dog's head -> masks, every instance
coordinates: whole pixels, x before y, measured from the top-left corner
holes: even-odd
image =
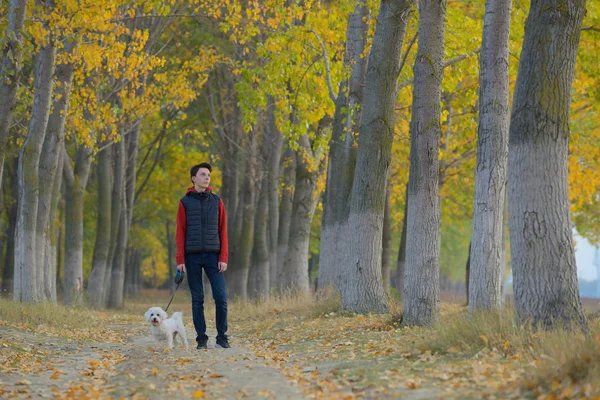
[[[146,320],[150,322],[153,326],[157,326],[161,324],[160,323],[168,318],[168,315],[162,308],[158,307],[151,307],[144,315]]]

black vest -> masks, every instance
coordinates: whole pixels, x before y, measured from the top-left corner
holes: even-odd
[[[185,243],[185,254],[200,253],[219,253],[221,248],[219,233],[219,209],[220,197],[208,191],[199,193],[191,192],[184,196],[181,200],[186,212],[186,219],[187,223]]]

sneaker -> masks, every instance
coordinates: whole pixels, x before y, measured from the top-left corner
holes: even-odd
[[[209,339],[202,339],[197,342],[197,349],[207,349],[207,340]]]
[[[226,336],[224,337],[219,337],[216,339],[216,343],[215,347],[218,348],[229,348],[231,347],[228,342],[228,338]]]

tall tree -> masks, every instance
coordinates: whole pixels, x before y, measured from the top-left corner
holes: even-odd
[[[572,81],[582,22],[585,12],[585,0],[566,0],[559,4],[552,0],[532,0],[526,26],[514,96],[509,135],[508,187],[511,260],[514,279],[514,299],[518,320],[546,327],[574,323],[584,326],[586,322],[579,295],[568,190],[569,119]]]
[[[266,131],[267,135],[266,139],[269,145],[267,175],[268,173],[268,221],[269,227],[268,231],[269,257],[269,289],[276,288],[276,278],[280,269],[282,260],[278,259],[277,245],[278,241],[279,217],[279,209],[280,201],[279,197],[281,162],[282,153],[284,138],[277,126],[274,113],[275,105],[271,96],[267,103],[267,122]]]
[[[323,215],[322,219],[318,277],[317,284],[319,288],[323,288],[334,283],[335,270],[340,260],[337,247],[342,236],[339,230],[341,224],[347,220],[349,207],[348,206],[356,159],[355,137],[360,126],[361,105],[367,60],[363,55],[368,31],[367,23],[368,9],[366,2],[361,0],[356,2],[356,6],[348,19],[345,56],[344,62],[347,67],[351,67],[352,71],[348,79],[341,82],[337,97],[335,101],[335,111],[331,139],[329,145],[328,169],[325,193],[323,197]]]
[[[411,140],[409,181],[407,197],[407,248],[403,303],[403,320],[406,325],[431,325],[436,321],[439,311],[440,296],[439,289],[440,215],[438,190],[439,186],[439,142],[441,135],[440,117],[441,87],[443,67],[446,5],[446,0],[422,0],[419,4],[418,50],[414,65],[413,102],[410,129]]]
[[[386,190],[384,213],[384,217],[382,237],[382,276],[384,288],[387,294],[389,294],[391,277],[390,267],[391,261],[391,249],[392,231],[391,212],[390,195],[391,189],[388,183]]]
[[[4,255],[2,275],[2,293],[12,293],[14,284],[14,261],[15,233],[18,207],[17,204],[19,190],[18,185],[18,180],[15,173],[18,167],[18,158],[17,157],[10,159],[7,165],[7,177],[11,178],[2,180],[3,190],[2,189],[4,206],[7,211],[7,216],[8,226],[6,230],[6,250]]]
[[[392,1],[382,0],[366,72],[363,105],[356,165],[352,190],[348,222],[343,227],[345,238],[343,245],[339,249],[340,254],[344,254],[344,261],[336,272],[336,285],[341,295],[343,308],[356,312],[388,312],[388,307],[386,303],[381,273],[383,219],[385,200],[385,189],[390,161],[394,122],[394,112],[398,88],[397,81],[401,66],[400,55],[409,14],[414,1]]]
[[[96,172],[97,182],[97,197],[98,205],[96,229],[96,238],[92,263],[92,267],[90,275],[88,279],[87,292],[90,303],[90,306],[100,308],[104,306],[104,299],[105,277],[108,276],[106,270],[111,264],[109,261],[109,254],[111,239],[111,218],[108,217],[112,215],[111,189],[112,187],[111,180],[112,152],[110,147],[105,147],[97,155],[98,159]]]
[[[261,188],[258,194],[257,205],[257,210],[255,216],[255,228],[253,250],[254,252],[252,265],[248,285],[248,292],[251,298],[268,298],[270,285],[269,256],[268,238],[267,237],[268,230],[267,219],[269,211],[268,186],[269,186],[268,175],[265,174],[262,179]]]
[[[281,278],[279,282],[279,287],[282,293],[286,291],[297,292],[308,292],[310,288],[308,269],[309,243],[310,239],[311,225],[316,203],[315,198],[316,182],[318,177],[320,161],[320,152],[312,149],[308,135],[304,135],[300,138],[297,159],[295,185],[287,251],[283,262]],[[324,129],[323,120],[319,130]]]
[[[472,241],[470,248],[470,262],[468,272],[469,282],[467,282],[469,311],[499,309],[502,303],[502,281],[504,269],[503,216],[507,174],[509,108],[508,55],[508,43],[512,0],[487,0],[486,5],[480,61],[479,120],[476,175],[475,180],[475,196],[473,218]]]
[[[19,204],[17,220],[15,246],[15,256],[14,299],[18,301],[36,301],[45,300],[42,290],[43,275],[42,263],[36,256],[38,246],[45,246],[45,242],[36,243],[36,237],[39,201],[41,186],[39,172],[41,154],[51,109],[51,102],[53,86],[53,79],[56,63],[56,47],[52,38],[45,38],[48,43],[38,43],[39,48],[35,58],[34,74],[35,88],[34,101],[26,139],[22,149],[19,161],[18,177],[19,181]],[[47,13],[52,12],[53,2],[49,1],[46,5]]]
[[[292,149],[288,148],[284,154],[283,158],[282,187],[282,194],[280,203],[279,216],[278,238],[277,245],[277,260],[284,260],[288,249],[292,214],[292,208],[294,195],[294,191],[296,179],[296,155]],[[284,278],[283,275],[283,268],[279,267],[277,272],[276,281],[276,287],[279,287]]]
[[[67,60],[73,56],[78,46],[78,40],[69,41],[65,40],[64,49],[57,56],[63,61],[56,67],[55,78],[57,82],[52,110],[48,122],[40,159],[39,170],[39,181],[46,184],[45,189],[39,191],[39,205],[37,214],[35,258],[40,261],[41,278],[38,282],[39,286],[46,292],[44,297],[49,300],[56,301],[55,275],[56,271],[55,259],[46,254],[47,249],[51,250],[55,248],[50,242],[55,225],[52,219],[56,214],[58,204],[57,197],[60,193],[62,181],[62,160],[64,141],[65,120],[68,113],[68,108],[75,65]]]
[[[92,161],[92,149],[81,143],[78,147],[74,168],[72,165],[70,157],[64,148],[63,165],[63,176],[66,188],[65,221],[65,242],[63,303],[68,306],[79,305],[83,303],[83,226],[84,196]]]
[[[0,100],[0,141],[0,182],[2,178],[4,162],[10,127],[12,122],[16,101],[21,69],[21,59],[23,51],[23,28],[27,10],[28,0],[10,0],[8,7],[8,25],[5,32],[4,38],[0,39]]]

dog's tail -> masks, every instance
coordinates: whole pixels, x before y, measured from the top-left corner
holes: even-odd
[[[181,321],[182,321],[182,317],[183,313],[181,312],[177,312],[173,313],[173,314],[171,318]]]

